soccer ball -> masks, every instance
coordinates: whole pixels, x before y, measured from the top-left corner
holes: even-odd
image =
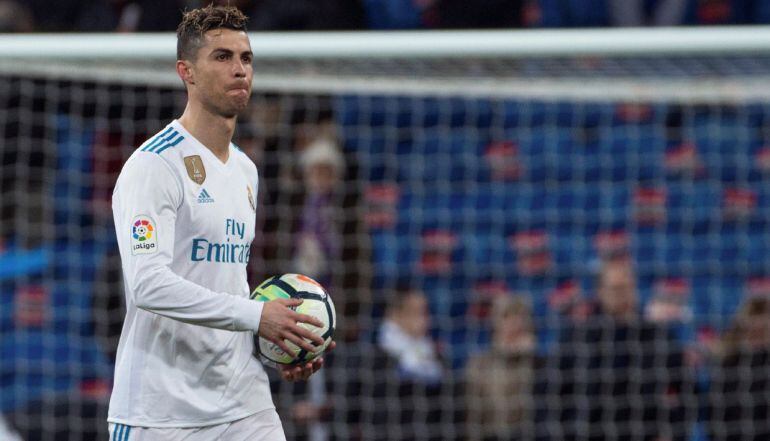
[[[286,340],[286,344],[295,352],[296,356],[287,353],[274,343],[255,334],[255,346],[258,352],[269,361],[279,364],[288,365],[303,364],[321,355],[332,341],[336,323],[336,312],[331,298],[321,285],[309,277],[299,274],[283,274],[285,275],[271,277],[260,284],[251,294],[250,299],[258,301],[269,301],[282,298],[298,298],[303,299],[303,303],[295,308],[295,312],[313,316],[325,325],[321,328],[306,324],[298,324],[301,326],[320,336],[324,339],[324,344],[314,352],[309,352]]]

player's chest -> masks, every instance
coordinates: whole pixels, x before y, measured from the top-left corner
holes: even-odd
[[[207,171],[205,179],[187,179],[184,185],[184,201],[178,213],[177,225],[185,230],[214,239],[242,241],[251,241],[254,236],[256,205],[256,196],[254,185],[243,174],[235,172],[229,173],[221,173],[216,170]]]

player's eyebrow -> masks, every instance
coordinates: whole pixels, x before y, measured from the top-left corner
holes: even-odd
[[[222,48],[216,48],[212,50],[211,54],[220,54],[220,53],[229,55],[233,55],[234,51],[230,49]],[[240,56],[246,56],[253,57],[253,53],[251,50],[247,50],[240,53]]]
[[[231,55],[234,53],[232,50],[224,48],[216,48],[211,51],[212,54],[221,53],[223,53]]]

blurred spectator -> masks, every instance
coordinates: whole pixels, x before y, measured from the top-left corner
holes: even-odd
[[[541,20],[542,26],[549,27],[604,27],[610,24],[609,12],[607,6],[607,0],[540,0]]]
[[[678,281],[669,282],[668,281],[658,283],[659,286],[655,288],[653,297],[649,301],[645,308],[644,314],[646,319],[651,322],[663,325],[676,325],[692,321],[693,315],[691,307],[687,304],[688,293],[684,292],[685,286],[680,287],[676,286]]]
[[[26,0],[25,4],[31,11],[35,25],[35,30],[42,32],[58,32],[73,31],[77,29],[77,19],[81,12],[85,6],[84,2],[80,0],[59,0],[55,1],[45,0]]]
[[[385,318],[379,330],[378,342],[382,350],[396,361],[399,376],[403,379],[431,385],[440,383],[443,371],[442,363],[435,344],[429,336],[430,318],[427,299],[420,291],[414,290],[402,292],[388,306]]]
[[[6,33],[29,32],[35,30],[34,21],[32,16],[29,10],[19,2],[12,0],[0,0],[0,33]]]
[[[294,267],[298,272],[314,278],[327,288],[331,282],[333,266],[339,263],[341,248],[341,236],[338,223],[340,216],[341,205],[335,197],[343,176],[345,164],[342,154],[334,141],[323,137],[312,142],[300,155],[299,160],[305,185],[305,200],[301,211],[300,226],[295,238]]]
[[[712,25],[729,24],[734,23],[736,10],[735,5],[743,0],[694,0],[695,5],[692,12],[694,16],[692,20],[695,24],[702,25]]]
[[[692,0],[540,0],[541,22],[544,27],[593,27],[616,26],[670,26],[684,24],[693,9]]]
[[[442,387],[450,387],[448,375],[436,344],[429,335],[430,321],[427,299],[421,291],[404,286],[399,288],[387,306],[385,318],[379,329],[377,345],[381,354],[374,357],[381,360],[375,374],[375,382],[370,386],[380,405],[364,413],[364,426],[372,432],[362,435],[365,440],[443,440],[448,438],[440,433],[442,416],[442,411],[448,410],[449,397],[442,393]],[[382,408],[387,403],[387,409]]]
[[[296,0],[292,1],[272,0],[240,0],[238,6],[250,16],[249,29],[256,31],[288,31],[311,30],[356,30],[365,28],[364,17],[364,12],[361,2],[357,0]]]
[[[766,24],[770,23],[770,2],[763,0],[733,0],[733,10],[731,11],[734,19],[734,23],[741,24]]]
[[[604,262],[598,281],[598,303],[595,313],[585,323],[572,325],[564,332],[551,366],[558,371],[544,373],[546,380],[545,389],[556,395],[543,410],[547,431],[557,439],[598,441],[655,440],[683,441],[689,438],[688,432],[697,407],[692,402],[690,373],[685,366],[682,352],[666,328],[640,318],[634,271],[626,259]]]
[[[674,26],[683,24],[686,16],[689,0],[609,0],[609,7],[610,23],[614,26]]]
[[[466,383],[467,437],[469,441],[488,441],[507,440],[512,441],[523,439],[532,432],[532,413],[535,360],[535,335],[529,305],[519,297],[513,298],[509,294],[495,298],[492,309],[492,322],[493,332],[491,349],[470,359],[466,368]]]
[[[88,32],[152,32],[175,31],[182,15],[182,11],[190,2],[186,0],[169,0],[160,2],[152,0],[91,0],[84,4],[76,20],[77,30]]]
[[[708,428],[711,441],[753,441],[770,440],[770,297],[758,296],[747,299],[737,313],[732,325],[723,338],[723,346],[712,376],[711,390],[708,396],[709,423]]]
[[[457,29],[519,28],[523,26],[523,16],[524,0],[478,0],[471,2],[464,0],[436,0],[435,6],[426,20],[428,26],[436,28]]]
[[[763,24],[770,23],[770,2],[763,0],[690,0],[687,10],[687,24],[708,25],[753,24]]]
[[[425,27],[427,21],[425,15],[431,8],[435,4],[436,0],[363,0],[366,20],[368,29],[381,30],[396,30],[417,29]]]

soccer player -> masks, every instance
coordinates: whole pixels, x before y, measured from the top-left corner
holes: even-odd
[[[264,303],[250,300],[246,272],[250,245],[254,237],[258,179],[256,166],[231,143],[238,113],[247,106],[251,94],[252,54],[245,29],[246,17],[234,7],[207,7],[186,12],[177,32],[177,72],[187,88],[188,100],[183,115],[140,146],[125,163],[113,193],[113,211],[124,276],[127,311],[117,352],[114,385],[108,416],[111,440],[282,440],[286,438],[271,398],[267,375],[260,361],[253,356],[255,332],[289,352],[285,339],[307,350],[324,342],[299,324],[322,325],[315,318],[292,311],[302,300],[282,299]],[[280,369],[282,377],[290,381],[306,379],[323,365],[322,358],[303,366]]]

